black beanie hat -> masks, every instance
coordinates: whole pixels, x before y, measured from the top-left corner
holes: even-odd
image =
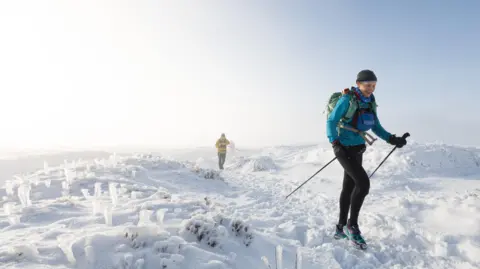
[[[357,82],[370,81],[377,81],[377,78],[373,71],[369,70],[361,70],[357,75]]]

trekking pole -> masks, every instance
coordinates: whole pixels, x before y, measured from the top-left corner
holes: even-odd
[[[300,188],[305,184],[311,179],[315,176],[325,168],[331,163],[338,158],[336,157],[334,157],[331,161],[326,164],[319,170],[308,179],[304,182],[298,187],[288,195],[287,195],[285,199],[286,199],[292,194]]]
[[[383,160],[378,166],[372,173],[369,178],[371,178],[374,174],[387,159],[397,148],[397,146],[395,146],[390,152]],[[411,135],[408,132],[406,133],[401,137],[405,139]]]

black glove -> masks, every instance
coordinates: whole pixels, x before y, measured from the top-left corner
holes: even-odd
[[[399,148],[401,148],[407,144],[406,138],[402,137],[396,137],[395,135],[391,135],[388,141],[388,143],[395,146]]]

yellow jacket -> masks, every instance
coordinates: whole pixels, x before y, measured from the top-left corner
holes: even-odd
[[[226,138],[219,138],[216,143],[216,146],[218,153],[226,153],[227,149],[227,145],[231,144],[230,143]]]

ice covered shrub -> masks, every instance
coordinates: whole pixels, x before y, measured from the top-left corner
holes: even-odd
[[[220,175],[218,171],[211,169],[206,169],[202,168],[195,166],[197,167],[192,168],[192,171],[200,177],[203,178],[207,179],[220,180],[224,180],[222,176]]]
[[[18,187],[17,194],[18,196],[22,205],[22,207],[26,207],[31,206],[30,193],[31,189],[30,184],[22,184]]]
[[[242,238],[244,245],[248,247],[253,241],[254,237],[252,230],[250,225],[239,219],[232,219],[232,220],[225,218],[221,216],[216,216],[216,221],[220,224],[226,226],[224,227],[228,227],[234,236]]]
[[[179,233],[185,238],[192,240],[196,240],[198,242],[202,242],[206,243],[209,247],[215,247],[220,246],[224,238],[227,236],[225,228],[222,229],[221,226],[214,222],[201,215],[198,215],[182,223],[182,228]]]

